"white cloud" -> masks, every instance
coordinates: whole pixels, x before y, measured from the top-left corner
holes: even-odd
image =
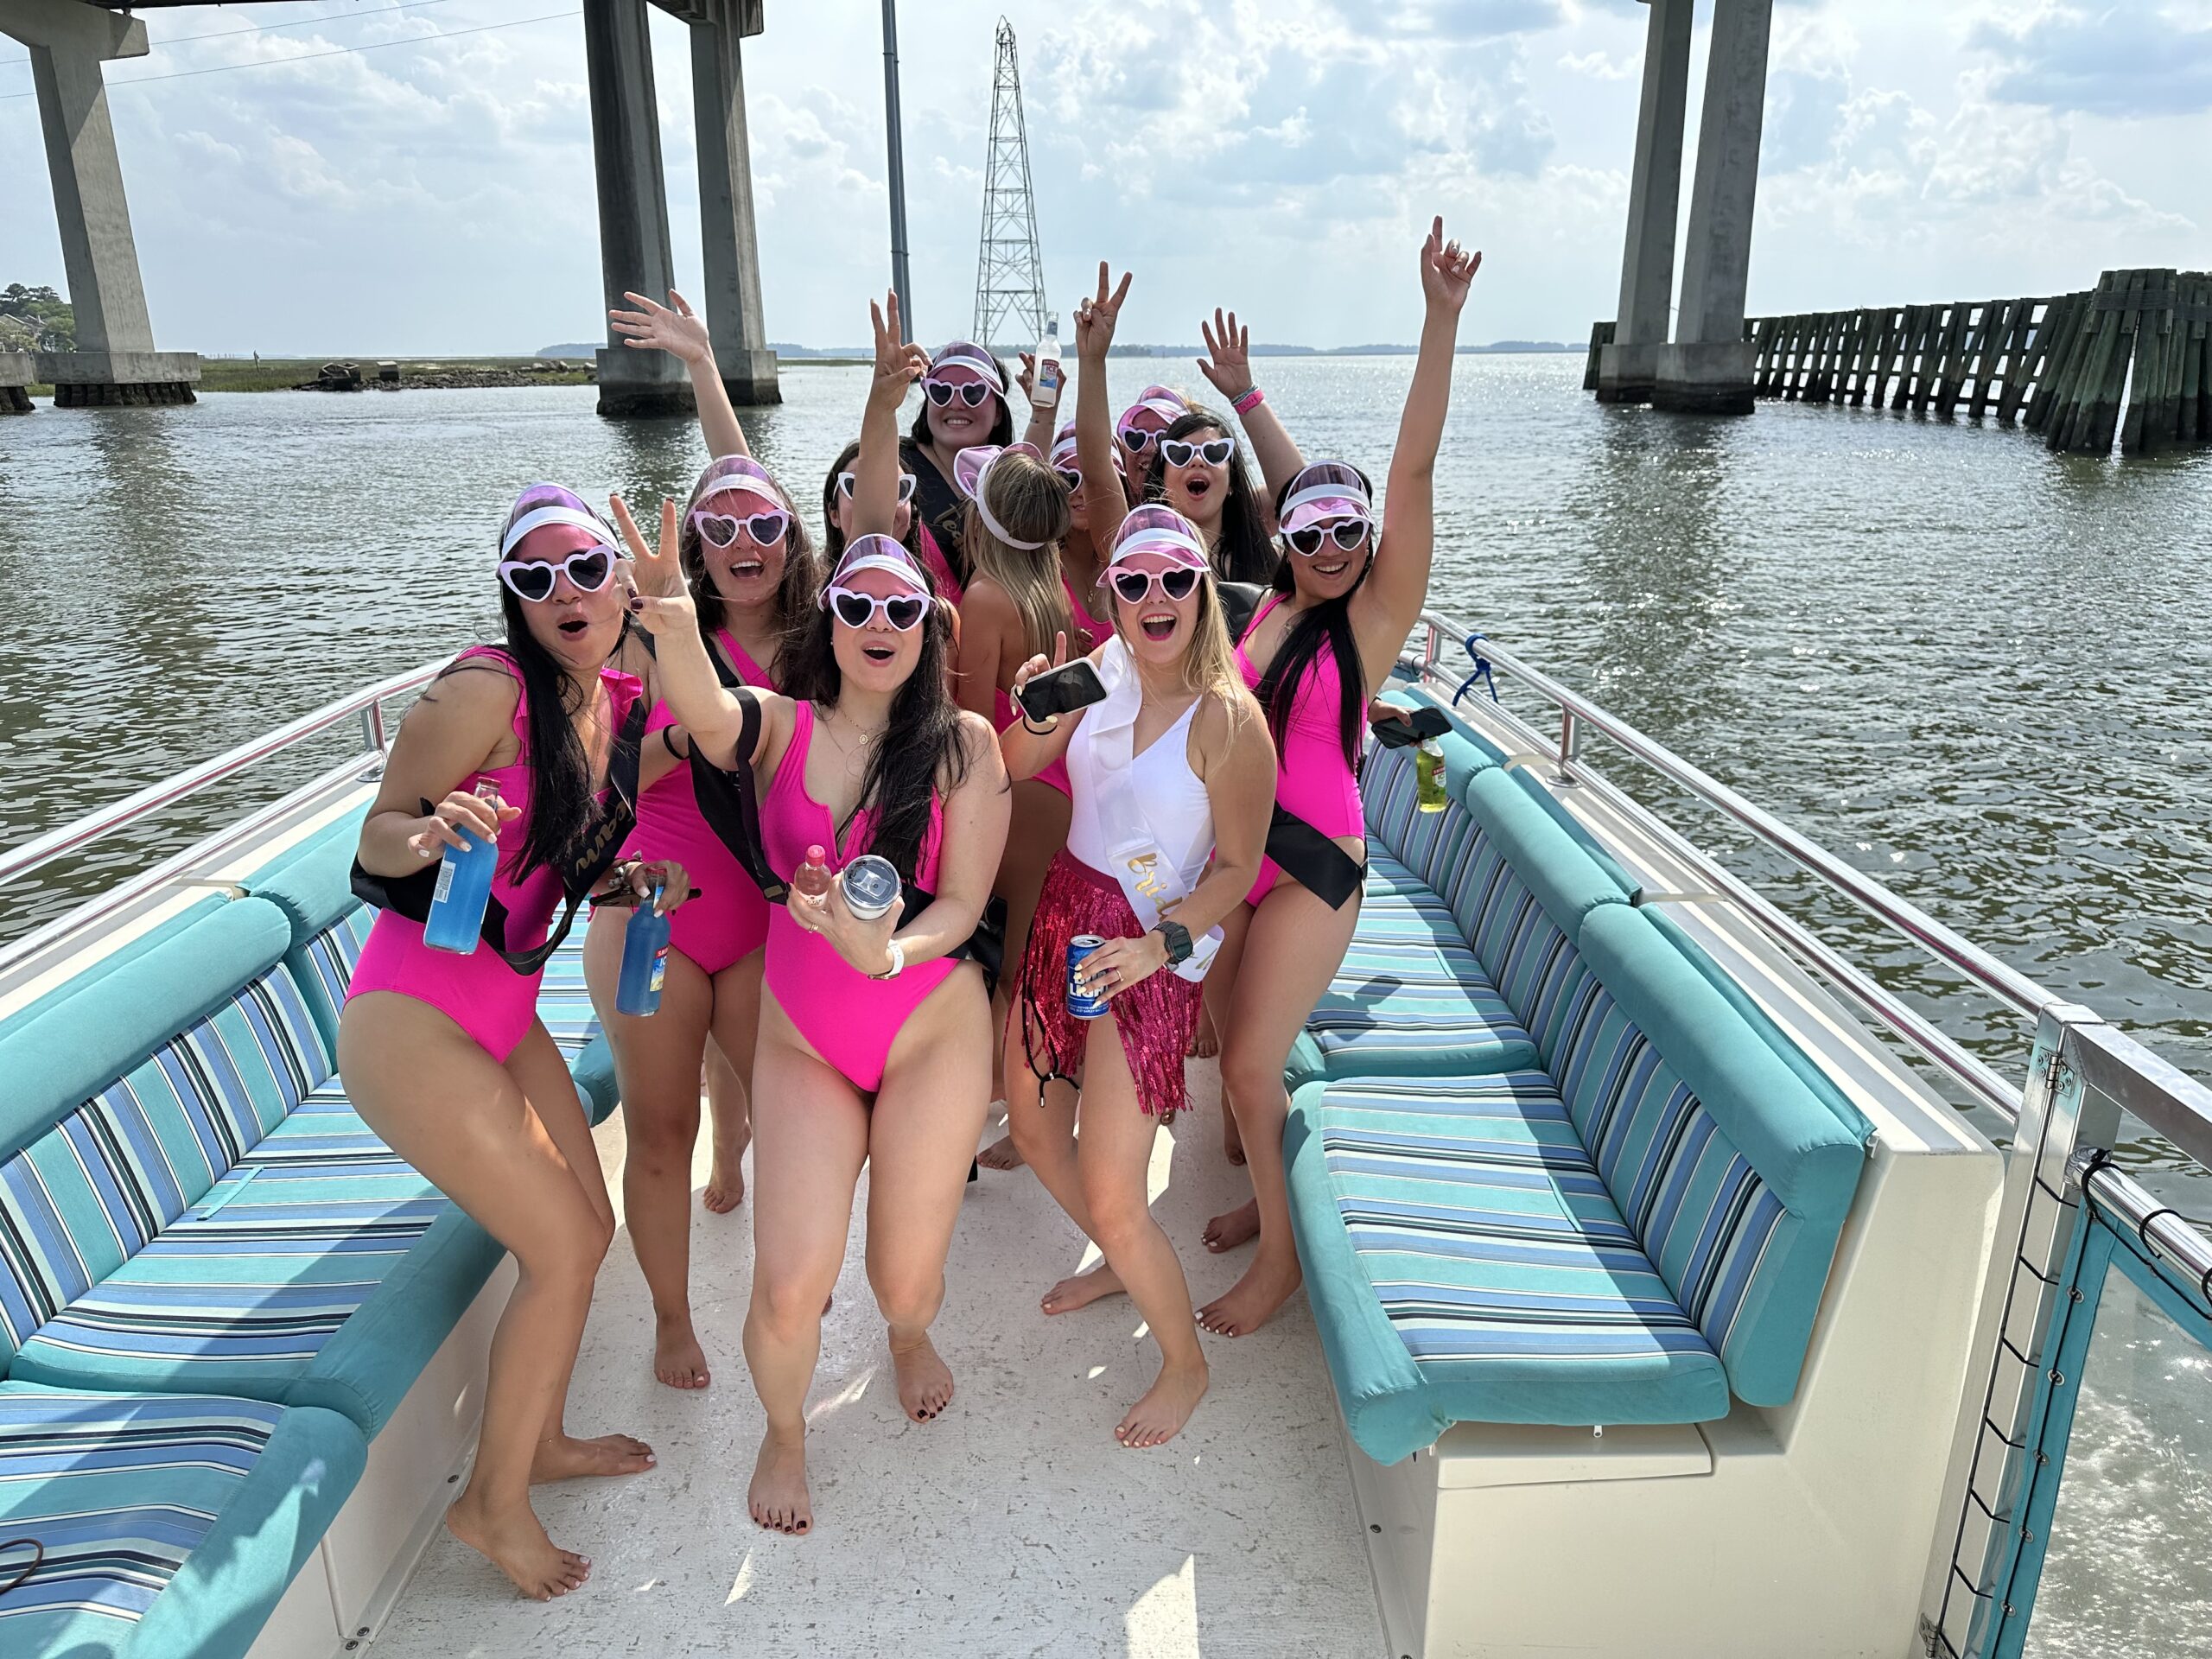
[[[1033,165],[1051,295],[1062,308],[1104,256],[1140,273],[1125,330],[1135,340],[1185,340],[1216,302],[1237,303],[1268,339],[1333,343],[1410,337],[1419,320],[1411,251],[1433,211],[1489,253],[1469,335],[1577,338],[1613,304],[1647,9],[1629,0],[1060,0],[1052,6],[908,0],[902,39],[910,219],[922,330],[934,338],[965,327],[972,292],[995,15],[1003,4],[1020,30]],[[111,79],[250,61],[270,66],[115,91],[112,100],[149,296],[163,344],[264,352],[523,350],[596,333],[601,276],[582,30],[574,20],[451,35],[554,7],[442,0],[423,9],[162,48],[162,39],[298,17],[296,5],[148,13],[157,50]],[[2212,38],[2212,0],[2091,13],[2075,4],[2007,5],[1931,30],[1924,0],[1792,1],[1777,11],[1752,304],[1778,309],[2084,283],[2101,264],[2208,263],[2198,158],[2212,150],[2199,37]],[[766,308],[772,337],[845,344],[862,339],[866,298],[888,274],[876,0],[771,6],[768,33],[744,48]],[[690,69],[684,28],[657,13],[652,29],[678,276],[698,269]],[[61,280],[44,168],[0,167],[0,218],[25,226],[0,280]],[[33,103],[0,98],[0,156],[35,156],[40,141]],[[435,35],[452,38],[322,59],[330,48]],[[0,65],[0,94],[29,88],[28,71]],[[2156,143],[2137,142],[2136,111],[2159,123]]]

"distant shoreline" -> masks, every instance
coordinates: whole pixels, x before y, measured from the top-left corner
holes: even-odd
[[[313,389],[347,395],[416,390],[567,386],[596,384],[595,361],[577,352],[530,356],[413,358],[201,358],[199,392],[252,392]],[[1412,355],[1414,348],[1378,346],[1355,349],[1253,348],[1254,357],[1332,359],[1363,357]],[[806,351],[778,356],[778,369],[867,366],[874,360],[868,354]],[[1489,346],[1459,347],[1459,355],[1559,354],[1585,350],[1549,342],[1501,342]],[[1190,359],[1203,355],[1202,347],[1137,346],[1116,349],[1116,359]],[[359,370],[359,384],[340,390],[316,384],[327,365],[349,365]],[[35,383],[25,389],[34,397],[53,397],[52,386]],[[397,367],[397,382],[379,379],[379,367],[385,363]]]

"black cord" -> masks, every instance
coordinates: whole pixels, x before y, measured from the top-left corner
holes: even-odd
[[[38,1540],[29,1536],[0,1541],[0,1555],[24,1546],[34,1551],[31,1560],[0,1586],[0,1596],[5,1596],[26,1584],[42,1565],[45,1558],[45,1546]]]

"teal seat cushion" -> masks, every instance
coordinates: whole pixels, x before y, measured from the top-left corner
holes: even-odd
[[[332,1053],[335,1054],[339,1026],[352,973],[373,925],[376,912],[357,902],[353,909],[341,913],[323,928],[296,943],[284,960],[302,988],[319,1027],[324,1033]]]
[[[1712,1421],[1727,1414],[1729,1392],[1719,1360],[1619,1213],[1549,1078],[1538,1071],[1504,1074],[1345,1079],[1306,1084],[1297,1095],[1285,1144],[1294,1229],[1325,1351],[1353,1438],[1376,1461],[1395,1462],[1460,1421],[1597,1425]]]
[[[378,1433],[499,1259],[499,1248],[410,1167],[380,1144],[341,1102],[331,1111],[334,1084],[260,1143],[221,1184],[99,1281],[77,1296],[21,1344],[12,1374],[56,1386],[223,1394],[340,1410],[370,1437]]]
[[[359,1478],[367,1455],[362,1436],[346,1421],[322,1411],[186,1395],[143,1396],[51,1390],[14,1381],[0,1384],[0,1538],[35,1538],[45,1554],[26,1582],[0,1595],[0,1653],[71,1659],[240,1659]]]
[[[210,1193],[329,1070],[329,1058],[294,982],[281,965],[255,979],[0,1165],[0,1363],[45,1325],[121,1268]]]
[[[1306,1023],[1306,1033],[1324,1071],[1333,1076],[1449,1071],[1509,1071],[1535,1065],[1535,1046],[1459,936],[1448,906],[1389,854],[1378,849],[1371,854],[1367,891],[1353,936],[1337,974]]]
[[[228,902],[111,969],[82,976],[0,1029],[0,1160],[20,1151],[86,1101],[109,1090],[173,1038],[233,998],[239,988],[277,963],[290,945],[290,927],[281,910],[251,898]]]
[[[295,943],[305,943],[358,906],[350,887],[350,874],[366,807],[342,815],[266,866],[248,874],[241,883],[255,896],[278,906],[292,923]]]
[[[1786,1404],[1795,1389],[1841,1229],[1866,1164],[1860,1136],[1830,1109],[1639,910],[1616,906],[1587,917],[1579,941],[1592,976],[1578,996],[1554,1071],[1577,1130],[1620,1212],[1725,1364],[1733,1392],[1753,1406]]]

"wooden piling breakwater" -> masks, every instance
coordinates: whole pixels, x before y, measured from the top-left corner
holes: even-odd
[[[2151,269],[2105,272],[2093,290],[2048,297],[1924,304],[1758,318],[1746,322],[1746,336],[1757,346],[1754,390],[1761,397],[1980,419],[1993,413],[2000,426],[2024,425],[2056,452],[2107,454],[2117,437],[2124,454],[2142,455],[2212,443],[2212,272]],[[1600,350],[1613,337],[1612,323],[1593,328],[1585,388],[1595,390]]]

